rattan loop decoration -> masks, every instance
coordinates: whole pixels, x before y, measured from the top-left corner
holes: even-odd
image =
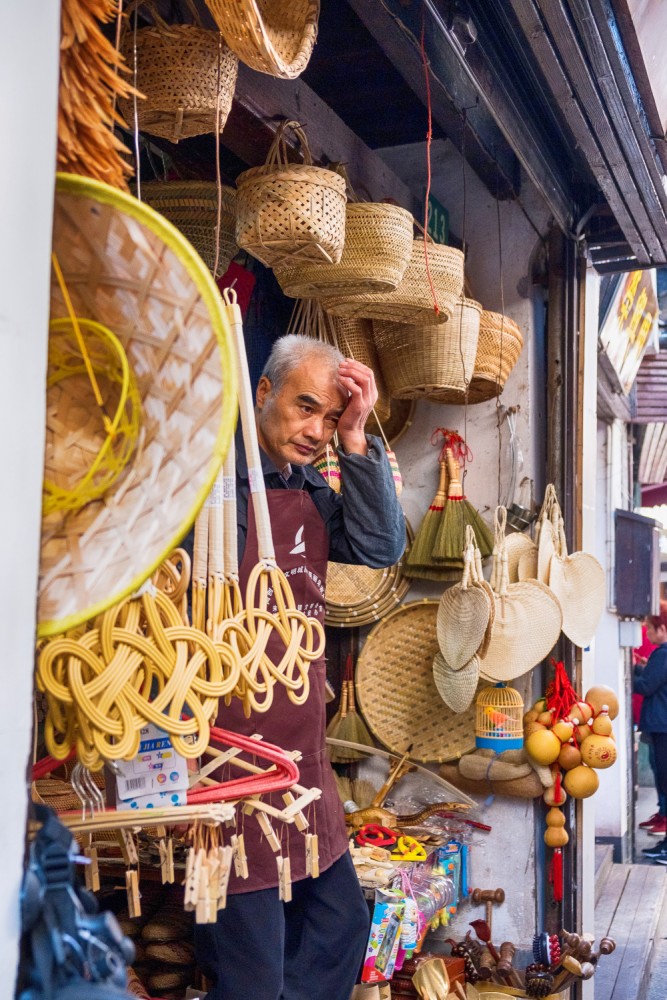
[[[278,77],[293,79],[301,74],[309,61],[317,35],[320,0],[206,0],[207,5],[227,43],[240,59],[253,69]]]
[[[272,696],[268,678],[281,682],[286,687],[289,699],[296,704],[304,704],[309,694],[308,665],[323,655],[325,642],[324,629],[318,620],[308,617],[296,609],[293,593],[286,577],[276,562],[265,487],[262,472],[240,309],[233,289],[226,289],[223,295],[235,340],[239,387],[239,405],[249,472],[249,480],[257,530],[259,561],[250,574],[245,590],[243,610],[221,630],[224,640],[240,653],[244,709],[248,716],[251,710],[266,710]],[[285,650],[278,663],[267,654],[269,639],[278,636]],[[257,702],[257,693],[264,695],[264,700]],[[274,602],[274,611],[270,607],[270,601]]]

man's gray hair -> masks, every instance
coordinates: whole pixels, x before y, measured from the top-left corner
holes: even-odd
[[[308,358],[315,358],[330,369],[333,375],[337,375],[339,365],[344,359],[343,354],[334,346],[305,335],[297,334],[289,334],[279,338],[275,341],[262,373],[270,382],[273,390],[279,390],[288,375]]]

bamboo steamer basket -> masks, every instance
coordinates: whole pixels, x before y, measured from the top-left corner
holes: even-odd
[[[412,743],[411,757],[417,761],[444,761],[461,755],[474,747],[474,705],[458,716],[442,704],[433,677],[433,661],[438,649],[436,626],[438,602],[424,600],[405,604],[384,617],[369,634],[357,663],[357,697],[360,708],[371,731],[390,750],[401,754]]]
[[[195,25],[168,25],[154,14],[155,25],[136,30],[136,86],[146,99],[136,101],[136,117],[139,130],[178,143],[181,139],[223,130],[230,112],[238,71],[238,58],[221,40],[218,32]],[[135,66],[135,32],[129,28],[124,34],[120,48],[130,68]],[[118,99],[119,110],[131,128],[135,120],[135,105],[132,99]]]
[[[403,278],[411,256],[413,223],[412,216],[407,210],[391,204],[366,202],[350,202],[346,208],[345,244],[341,258],[338,264],[314,263],[300,263],[275,269],[276,277],[284,293],[290,297],[303,298],[391,291],[397,288]]]
[[[294,79],[302,73],[309,61],[317,36],[320,0],[206,0],[207,5],[227,43],[242,62],[254,69],[281,78]]]
[[[473,375],[468,394],[468,402],[475,403],[486,401],[500,395],[509,376],[517,361],[523,346],[523,337],[517,324],[507,316],[484,310],[480,319],[478,344]]]
[[[182,235],[149,207],[101,182],[58,174],[54,212],[53,245],[76,316],[108,326],[121,344],[136,382],[140,403],[138,444],[121,477],[101,497],[78,510],[43,514],[38,602],[38,633],[46,637],[76,627],[131,594],[154,572],[188,530],[212,486],[232,436],[236,410],[236,383],[228,325],[213,278]],[[65,427],[62,412],[47,412],[45,468],[49,469],[63,432],[78,447],[89,419],[87,410],[69,408]],[[55,278],[51,290],[51,321],[67,317],[69,312]]]
[[[335,315],[353,316],[416,324],[433,325],[446,322],[451,316],[457,301],[463,292],[464,270],[464,254],[455,248],[430,242],[428,246],[428,270],[423,238],[413,239],[411,256],[402,280],[395,291],[322,297],[322,302],[325,310]],[[440,312],[435,312],[428,272],[432,279]]]
[[[197,251],[208,268],[212,273],[218,251],[217,278],[224,274],[239,248],[235,241],[236,193],[234,188],[222,184],[220,195],[220,225],[219,240],[216,246],[216,232],[218,220],[218,191],[215,182],[196,181],[159,182],[144,182],[141,186],[142,199],[172,223],[188,240]]]
[[[269,267],[279,267],[293,261],[339,263],[342,254],[345,238],[346,183],[344,178],[333,170],[313,165],[312,157],[304,131],[296,121],[283,121],[278,129],[264,165],[243,172],[237,179],[237,209],[236,240],[241,247]],[[293,131],[300,143],[304,158],[304,163],[289,163],[285,134],[288,129]]]
[[[373,330],[379,361],[391,395],[396,398],[426,398],[443,403],[457,404],[465,401],[466,388],[473,376],[482,307],[472,299],[463,299],[454,305],[450,319],[443,324],[414,326],[397,322],[374,321]]]

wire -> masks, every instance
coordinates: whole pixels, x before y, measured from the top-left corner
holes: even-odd
[[[426,141],[427,182],[426,186],[424,210],[424,251],[426,272],[433,300],[435,314],[439,316],[440,308],[430,270],[428,248],[428,212],[431,183],[431,154],[432,132],[432,109],[430,83],[429,66],[425,48],[425,25],[424,10],[422,7],[422,19],[420,49],[425,78],[427,102],[427,119],[428,123]]]

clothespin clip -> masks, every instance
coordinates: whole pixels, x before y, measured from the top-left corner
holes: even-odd
[[[84,865],[84,874],[85,886],[89,891],[96,892],[100,890],[100,881],[97,848],[92,846],[92,836],[89,832],[82,836],[81,841],[84,856],[89,860],[89,864]]]
[[[157,833],[159,838],[158,847],[161,871],[161,879],[163,884],[173,884],[175,877],[174,873],[173,850],[173,841],[171,837],[167,837],[167,832],[165,826],[158,826]]]
[[[197,899],[195,909],[195,920],[197,924],[203,924],[211,922],[211,911],[209,895],[209,858],[203,848],[198,853],[198,862],[201,860],[198,876],[197,889]]]
[[[141,905],[140,898],[138,874],[136,868],[126,870],[126,888],[128,903],[128,914],[130,918],[135,918],[141,916]]]
[[[304,832],[308,827],[308,820],[302,811],[297,811],[294,816],[294,823],[296,827],[300,832]],[[284,802],[286,806],[290,806],[294,804],[296,800],[290,791],[286,791],[282,796]]]
[[[122,854],[123,860],[126,866],[138,865],[138,856],[135,839],[130,831],[126,829],[116,830],[116,838]]]
[[[290,859],[280,856],[276,858],[279,875],[279,899],[285,902],[292,901],[291,865]]]
[[[266,814],[258,810],[257,817],[258,823],[267,840],[274,852],[279,853],[281,850],[281,844]]]
[[[218,847],[218,853],[220,869],[219,888],[219,893],[217,903],[216,911],[226,908],[228,886],[230,877],[234,850],[231,846]]]
[[[320,873],[319,864],[319,846],[317,834],[308,833],[305,838],[306,842],[306,872],[314,878],[318,877]]]
[[[247,879],[249,874],[247,858],[244,841],[244,833],[232,835],[231,840],[235,873],[237,877]]]

